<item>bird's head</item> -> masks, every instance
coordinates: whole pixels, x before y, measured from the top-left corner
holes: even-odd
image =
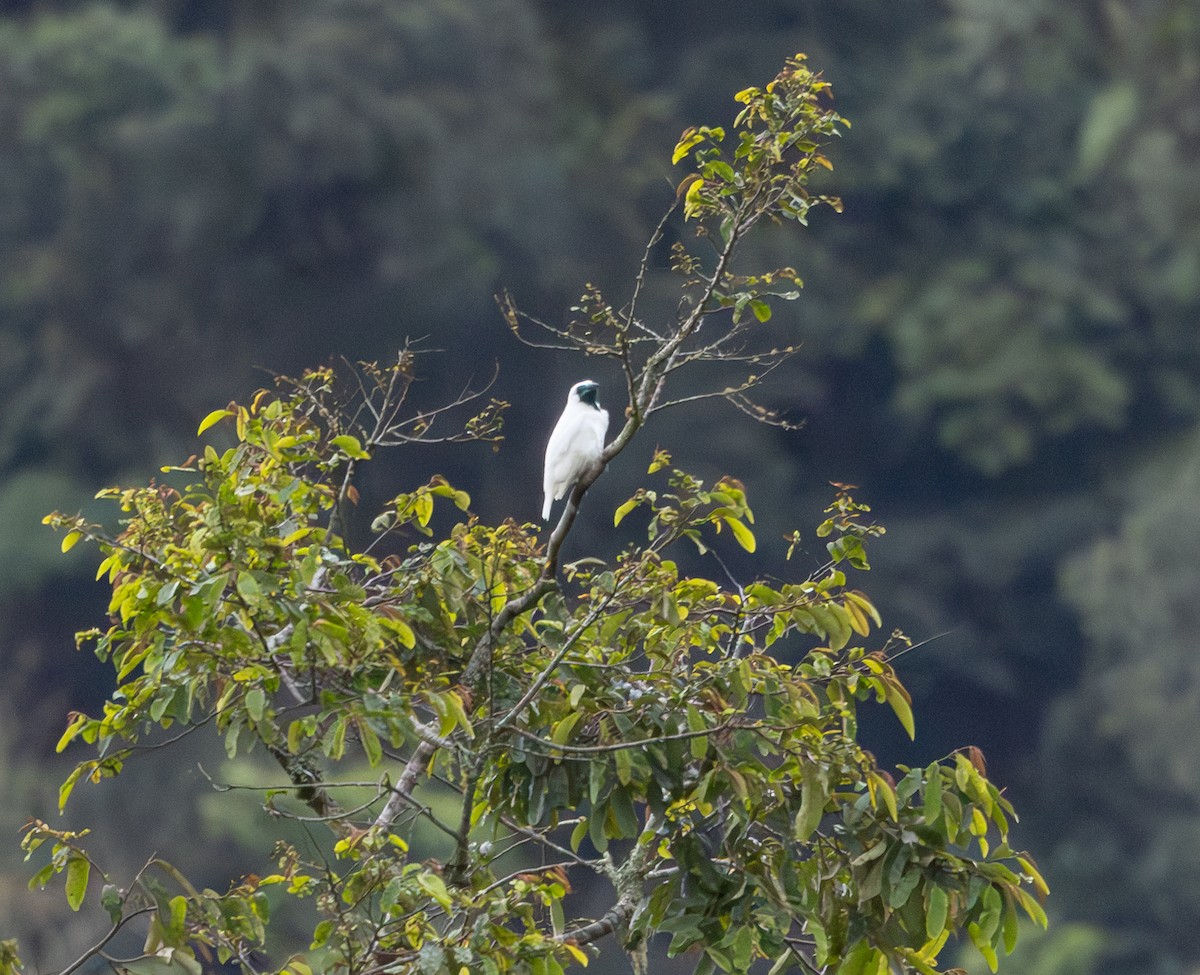
[[[599,385],[595,382],[591,380],[584,380],[575,384],[572,388],[569,401],[577,400],[591,406],[595,409],[600,409],[597,399]]]

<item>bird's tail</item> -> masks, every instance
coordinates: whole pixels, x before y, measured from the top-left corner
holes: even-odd
[[[553,499],[551,494],[547,492],[544,497],[544,501],[542,513],[542,519],[544,523],[549,520]]]

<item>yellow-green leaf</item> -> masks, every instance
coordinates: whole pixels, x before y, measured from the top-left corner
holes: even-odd
[[[802,785],[801,804],[793,825],[793,838],[800,843],[806,842],[818,826],[823,815],[827,797],[817,766],[814,762],[806,762],[802,769]]]
[[[1035,887],[1043,897],[1048,896],[1049,892],[1048,886],[1041,873],[1027,857],[1018,855],[1017,860],[1023,872],[1031,878]]]
[[[844,592],[844,598],[854,603],[865,613],[872,619],[877,627],[882,627],[882,619],[878,610],[873,604],[865,595],[857,590]]]
[[[755,537],[751,530],[743,523],[738,519],[731,516],[726,516],[722,519],[729,527],[739,544],[748,552],[753,553],[756,549],[756,542]]]
[[[898,821],[898,810],[894,790],[882,776],[875,772],[870,772],[868,776],[868,785],[874,797],[881,799],[889,815],[893,821]]]
[[[586,817],[581,817],[572,832],[570,840],[570,845],[572,850],[578,852],[583,839],[588,834],[588,821]]]
[[[684,158],[685,158],[691,149],[705,139],[693,126],[684,132],[676,146],[672,156],[672,165],[676,164]]]
[[[85,771],[90,771],[90,768],[95,765],[95,762],[88,762],[77,766],[67,777],[59,788],[58,803],[60,813],[64,810],[66,803],[76,784]]]
[[[614,513],[614,527],[618,526],[625,517],[640,503],[640,499],[635,497],[628,500],[619,506]]]
[[[998,970],[998,959],[994,949],[977,923],[972,922],[968,924],[968,934],[971,940],[986,962],[990,971],[994,973]]]
[[[455,691],[447,691],[441,696],[454,723],[464,731],[469,737],[474,738],[473,726],[464,708],[462,699]]]
[[[707,753],[708,747],[707,736],[703,733],[707,731],[708,726],[703,716],[694,705],[688,703],[686,713],[689,730],[696,735],[690,742],[690,750],[693,757],[698,760],[703,760]]]
[[[931,940],[936,938],[945,931],[949,903],[948,896],[944,888],[934,885],[929,891],[928,906],[926,916],[926,935]]]
[[[211,412],[202,420],[195,435],[199,436],[222,419],[233,414],[227,409],[223,408]]]
[[[67,727],[60,738],[56,746],[56,752],[61,753],[70,742],[76,737],[83,726],[87,723],[88,719],[85,714],[76,714]]]
[[[61,551],[65,553],[75,546],[75,545],[83,535],[78,531],[70,531],[63,539],[61,545]]]
[[[566,744],[574,727],[582,716],[582,712],[576,711],[569,714],[555,725],[551,733],[551,742],[557,745],[561,745]]]
[[[1019,888],[1015,890],[1016,895],[1027,915],[1036,923],[1044,929],[1048,926],[1047,916],[1042,908],[1035,898],[1026,891]]]
[[[399,619],[392,619],[389,624],[390,628],[396,633],[397,637],[404,646],[409,649],[414,649],[416,642],[415,634],[411,627],[404,621]]]
[[[290,546],[309,535],[314,529],[310,526],[303,526],[290,533],[280,541],[280,545],[285,547]]]
[[[85,897],[91,865],[87,859],[80,856],[73,856],[68,861],[66,869],[65,891],[68,903],[73,911],[78,911]]]
[[[353,459],[368,459],[370,455],[363,448],[358,438],[348,434],[345,434],[334,437],[331,441],[331,445],[340,451]]]
[[[910,739],[915,739],[915,724],[912,709],[906,691],[897,684],[890,680],[885,680],[885,698],[893,710]]]
[[[445,909],[449,910],[453,904],[447,888],[442,878],[434,874],[426,872],[419,875],[416,881],[419,887]]]

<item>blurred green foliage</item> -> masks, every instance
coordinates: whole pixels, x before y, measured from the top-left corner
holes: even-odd
[[[1185,502],[1200,395],[1200,69],[1200,18],[1192,0],[948,0],[943,5],[765,0],[733,14],[721,0],[601,0],[586,7],[543,0],[339,0],[80,3],[46,0],[0,5],[0,489],[3,644],[22,671],[0,694],[23,694],[63,666],[71,630],[96,615],[87,577],[64,580],[35,518],[49,508],[85,504],[94,485],[188,454],[197,418],[249,386],[255,366],[284,370],[331,355],[380,357],[409,333],[460,350],[464,373],[502,357],[514,411],[500,468],[487,459],[455,479],[509,515],[532,493],[544,431],[523,401],[558,369],[552,356],[516,356],[489,298],[503,284],[532,308],[561,308],[586,279],[603,284],[633,267],[638,243],[673,191],[660,158],[689,119],[735,110],[725,99],[802,46],[838,81],[840,111],[855,121],[833,179],[848,211],[797,246],[777,239],[758,245],[808,280],[802,309],[781,309],[806,347],[773,396],[809,424],[786,440],[714,412],[694,454],[701,465],[716,444],[750,483],[787,487],[798,509],[816,511],[827,479],[862,482],[893,530],[876,566],[876,596],[917,639],[952,631],[910,657],[924,737],[959,739],[974,726],[1001,776],[1038,805],[1023,827],[1061,851],[1049,871],[1057,911],[1115,929],[1096,971],[1178,971],[1200,960],[1184,918],[1200,884],[1200,820],[1191,788],[1178,785],[1190,762],[1187,620],[1169,594],[1195,571],[1183,540],[1200,518]],[[39,721],[1,773],[13,804],[61,728]],[[792,511],[762,512],[764,534],[795,524]],[[1141,638],[1116,607],[1164,637]],[[667,415],[661,437],[690,449]],[[97,692],[77,677],[78,699]]]

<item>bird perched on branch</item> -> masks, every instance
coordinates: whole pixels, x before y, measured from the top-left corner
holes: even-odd
[[[576,481],[600,459],[610,416],[597,402],[598,384],[588,379],[574,384],[568,395],[567,404],[550,437],[545,454],[543,520],[548,521],[553,501],[561,499]]]

